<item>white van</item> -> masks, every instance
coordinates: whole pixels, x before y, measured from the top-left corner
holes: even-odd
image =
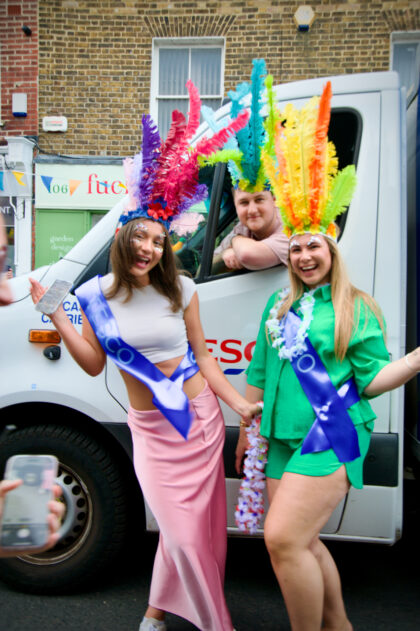
[[[24,276],[12,280],[15,304],[0,310],[2,362],[0,385],[1,428],[0,445],[0,468],[11,453],[53,452],[60,460],[60,477],[69,511],[69,529],[63,540],[50,553],[0,561],[0,578],[21,588],[49,592],[68,589],[83,582],[92,584],[119,555],[128,537],[140,540],[145,527],[150,530],[156,529],[154,518],[143,504],[130,462],[131,444],[126,422],[127,396],[121,377],[110,359],[101,375],[89,378],[74,362],[61,342],[39,340],[39,335],[53,329],[48,318],[35,310],[28,292],[28,278]],[[340,169],[350,163],[357,164],[358,188],[347,214],[342,216],[340,246],[354,284],[373,295],[384,311],[388,329],[388,348],[393,359],[404,355],[406,330],[406,266],[407,246],[406,177],[406,103],[396,73],[384,73],[331,77],[333,96],[330,136],[337,148]],[[203,325],[209,348],[237,389],[244,390],[246,368],[251,358],[262,311],[271,292],[288,284],[287,270],[281,266],[261,271],[221,272],[212,265],[214,249],[236,220],[225,164],[202,172],[201,177],[211,183],[206,221],[178,252],[181,266],[191,274],[197,283]],[[323,529],[324,538],[373,541],[391,544],[401,536],[402,522],[404,391],[400,389],[375,399],[373,405],[378,416],[370,450],[365,463],[365,489],[352,489]],[[97,274],[106,274],[109,269],[109,248],[124,201],[114,207],[61,261],[30,273],[47,286],[57,278],[72,281],[74,288]],[[229,533],[238,534],[234,519],[239,481],[233,466],[239,419],[224,407],[226,426],[225,460],[227,484]],[[291,100],[298,107],[314,94],[320,94],[326,79],[315,79],[280,86],[275,89],[280,104]],[[78,328],[81,324],[80,306],[73,294],[63,302],[69,318]],[[227,115],[228,105],[216,113],[219,118]],[[415,335],[410,342],[410,349],[415,345]],[[199,135],[207,130],[202,124]]]

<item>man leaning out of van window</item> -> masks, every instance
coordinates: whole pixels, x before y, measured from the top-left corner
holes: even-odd
[[[279,264],[287,265],[288,255],[288,239],[282,231],[283,227],[273,195],[267,190],[256,192],[247,192],[237,188],[233,188],[233,199],[239,222],[234,228],[222,241],[215,251],[215,257],[222,259],[227,268],[235,270],[242,269],[257,270],[272,267]]]

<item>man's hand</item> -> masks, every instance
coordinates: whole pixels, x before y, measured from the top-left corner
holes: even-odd
[[[223,260],[226,266],[231,269],[243,269],[243,265],[241,264],[237,258],[233,249],[234,248],[229,248],[223,252]]]

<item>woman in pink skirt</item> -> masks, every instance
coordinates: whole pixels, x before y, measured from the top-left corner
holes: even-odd
[[[159,525],[160,538],[155,560],[148,607],[139,631],[165,630],[165,611],[182,616],[204,631],[233,631],[223,592],[226,549],[226,503],[223,461],[224,423],[216,394],[241,416],[249,420],[258,408],[244,399],[230,384],[207,349],[200,321],[198,299],[194,281],[178,273],[168,233],[174,226],[174,214],[178,226],[183,223],[179,213],[204,197],[206,192],[197,181],[197,154],[209,154],[243,123],[236,121],[209,141],[186,154],[187,141],[198,125],[199,97],[190,82],[190,121],[182,123],[182,114],[173,112],[174,129],[163,144],[150,117],[143,117],[143,157],[127,161],[129,201],[111,250],[112,274],[90,280],[77,290],[83,313],[82,335],[77,332],[61,307],[50,317],[73,357],[88,374],[95,376],[103,370],[108,353],[121,370],[130,403],[128,418],[133,440],[135,469],[144,495]],[[37,303],[45,289],[32,279],[32,298]],[[188,213],[188,221],[194,220],[194,214]],[[175,155],[174,148],[182,150]]]

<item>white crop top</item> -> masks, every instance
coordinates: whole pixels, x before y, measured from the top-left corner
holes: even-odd
[[[125,291],[121,291],[114,297],[107,301],[116,320],[121,338],[127,343],[135,348],[154,364],[163,361],[185,355],[188,345],[186,330],[183,314],[196,290],[194,280],[181,275],[180,279],[182,288],[182,309],[175,313],[172,311],[169,299],[157,292],[151,284],[138,289],[133,289],[132,299],[124,303]],[[112,273],[100,279],[101,290],[104,294],[111,286],[113,279]]]

